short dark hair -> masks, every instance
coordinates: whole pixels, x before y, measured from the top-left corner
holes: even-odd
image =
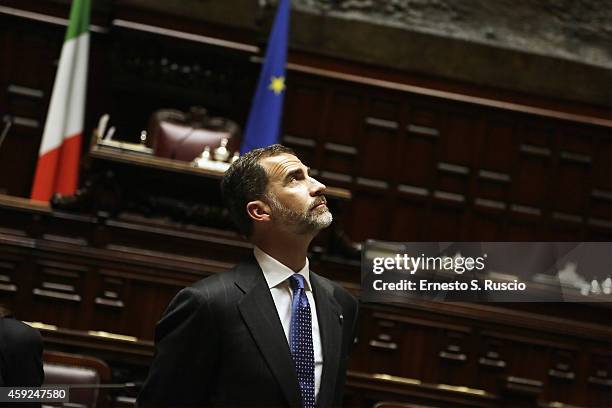
[[[264,199],[268,182],[268,176],[264,168],[260,165],[260,161],[265,158],[282,154],[288,154],[295,155],[294,150],[279,144],[275,144],[267,147],[255,149],[248,152],[235,161],[225,173],[221,183],[221,189],[223,197],[232,219],[240,231],[248,237],[252,234],[253,225],[252,220],[248,215],[245,208],[247,203],[251,201]]]

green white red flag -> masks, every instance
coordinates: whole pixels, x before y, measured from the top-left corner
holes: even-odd
[[[49,201],[54,192],[66,195],[73,194],[77,188],[79,164],[84,123],[89,47],[89,28],[91,0],[72,0],[69,24],[62,49],[44,130],[32,189],[31,198],[36,200]]]

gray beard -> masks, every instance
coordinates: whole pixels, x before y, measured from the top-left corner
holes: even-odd
[[[268,196],[267,199],[273,212],[273,218],[277,224],[299,235],[303,235],[319,231],[329,226],[333,222],[333,217],[331,213],[326,207],[324,211],[319,210],[311,211],[309,210],[302,213],[288,209],[281,204],[274,198]]]

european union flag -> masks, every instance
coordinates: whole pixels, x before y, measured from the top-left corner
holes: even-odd
[[[263,66],[258,81],[257,87],[246,127],[245,134],[241,148],[241,154],[256,148],[268,146],[279,142],[279,130],[281,121],[285,87],[285,67],[287,56],[290,14],[290,0],[280,0],[277,12],[268,43]]]

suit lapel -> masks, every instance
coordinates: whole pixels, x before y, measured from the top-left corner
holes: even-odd
[[[301,405],[298,382],[289,347],[271,294],[259,265],[253,258],[251,262],[238,266],[236,284],[245,294],[238,304],[239,310],[258,347],[276,379],[280,385],[285,396],[291,407],[297,407]]]
[[[317,275],[310,271],[310,279],[313,289],[313,294],[315,299],[319,324],[324,361],[318,399],[317,406],[322,407],[331,406],[335,388],[340,355],[340,348],[342,332],[342,318],[341,309],[333,295],[333,288]]]

